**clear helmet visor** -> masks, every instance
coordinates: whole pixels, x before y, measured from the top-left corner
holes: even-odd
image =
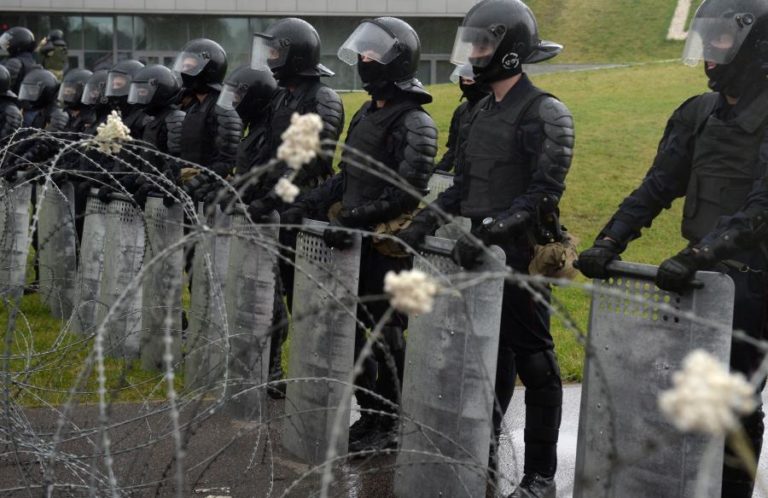
[[[138,105],[147,105],[151,103],[158,87],[148,82],[133,82],[130,87],[130,90],[128,96],[128,103]]]
[[[450,81],[453,83],[458,83],[462,78],[465,80],[470,80],[474,83],[475,75],[472,66],[468,64],[463,64],[465,65],[456,66],[450,77]]]
[[[108,97],[123,97],[128,95],[130,88],[132,77],[123,73],[109,72],[107,79],[106,90],[105,95]]]
[[[286,43],[282,43],[278,40],[268,35],[256,34],[253,39],[251,61],[251,69],[268,72],[272,70],[283,66],[287,59],[290,46]]]
[[[340,47],[337,54],[338,58],[349,65],[356,65],[361,57],[366,57],[382,64],[385,65],[392,61],[399,55],[399,51],[397,47],[397,40],[380,26],[370,21],[363,21]]]
[[[81,87],[79,84],[63,83],[61,84],[58,95],[58,100],[63,103],[79,103],[81,100]]]
[[[88,82],[85,86],[82,97],[81,102],[86,105],[94,105],[99,103],[104,93],[104,83],[92,83]]]
[[[499,45],[503,39],[503,31],[497,34],[486,28],[464,27],[459,27],[454,44],[450,60],[454,64],[459,66],[466,65],[480,67],[486,67],[491,61]]]
[[[683,53],[682,60],[686,65],[693,66],[702,61],[707,61],[722,65],[732,62],[753,27],[755,19],[751,14],[736,14],[731,17],[696,17],[691,24]]]
[[[33,83],[22,83],[20,89],[18,99],[22,101],[36,102],[40,98],[42,91],[41,85]]]
[[[236,109],[239,104],[243,99],[247,92],[248,88],[244,85],[237,86],[230,84],[225,84],[220,94],[216,105],[223,109],[232,110]]]
[[[12,39],[12,35],[6,32],[0,36],[0,47],[3,51],[7,52],[10,46]]]
[[[199,75],[203,70],[208,62],[208,59],[204,58],[201,54],[190,52],[181,52],[176,58],[172,70],[175,72],[193,77]]]

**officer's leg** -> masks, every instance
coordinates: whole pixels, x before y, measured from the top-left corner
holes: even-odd
[[[743,331],[756,340],[765,340],[766,314],[766,277],[761,274],[732,271],[730,275],[736,285],[734,320],[734,329]],[[754,484],[749,472],[745,470],[740,461],[726,443],[723,473],[722,498],[751,498]],[[731,357],[731,371],[741,372],[748,378],[757,371],[763,356],[759,350],[744,341],[736,339],[732,342]],[[755,458],[759,457],[762,447],[764,428],[762,404],[761,402],[756,411],[741,420],[745,432],[754,452]],[[764,381],[756,394],[758,401],[764,385]]]
[[[562,386],[559,367],[554,352],[554,344],[549,327],[549,311],[545,305],[535,300],[529,291],[512,284],[506,284],[502,314],[502,327],[514,353],[514,367],[525,387],[525,404],[526,408],[524,478],[512,497],[543,496],[554,496],[555,491],[553,478],[557,467],[557,443],[562,412]],[[534,291],[543,295],[545,301],[549,302],[550,290],[542,287],[534,287]],[[499,403],[505,412],[504,398],[500,397]]]
[[[282,356],[282,348],[288,334],[288,316],[287,309],[283,300],[283,293],[278,270],[276,273],[276,283],[274,295],[274,299],[271,340],[270,345],[270,368],[269,381],[271,382],[283,379]],[[282,383],[271,387],[269,391],[270,396],[276,399],[280,399],[284,397],[286,390],[286,384]]]

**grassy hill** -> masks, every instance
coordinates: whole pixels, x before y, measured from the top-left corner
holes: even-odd
[[[555,62],[636,62],[679,58],[683,43],[667,41],[666,36],[676,5],[676,0],[525,0],[537,16],[542,37],[563,44],[565,49]]]

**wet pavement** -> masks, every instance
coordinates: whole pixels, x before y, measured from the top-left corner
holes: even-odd
[[[319,496],[319,474],[308,466],[297,462],[283,451],[280,444],[283,407],[281,402],[270,401],[270,421],[265,425],[235,420],[220,411],[212,412],[210,403],[187,403],[180,412],[181,435],[184,447],[185,497],[204,497]],[[109,440],[118,485],[126,496],[174,496],[173,485],[176,466],[176,442],[173,437],[171,418],[161,405],[115,404],[109,407]],[[0,489],[4,489],[3,496],[39,496],[42,479],[37,459],[47,457],[48,443],[56,427],[56,414],[49,409],[28,409],[23,412],[29,430],[16,432],[17,451],[0,446]],[[68,483],[68,487],[57,487],[55,496],[86,496],[92,466],[104,458],[94,459],[95,448],[100,448],[103,435],[99,433],[99,412],[96,406],[82,406],[76,408],[62,435],[53,482]],[[361,460],[345,461],[334,467],[330,497],[392,497],[394,454]],[[570,497],[573,489],[581,385],[571,385],[564,388],[564,412],[559,444],[558,497]],[[522,474],[523,408],[524,390],[517,389],[505,421],[507,430],[501,441],[500,469],[505,478],[500,485],[503,493],[509,493]],[[761,458],[760,475],[768,476],[767,458]],[[103,482],[99,486],[103,495],[108,486]],[[756,492],[755,497],[768,498],[768,494]],[[99,471],[104,472],[103,463],[99,463]]]

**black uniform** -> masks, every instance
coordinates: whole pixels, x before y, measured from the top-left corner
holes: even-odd
[[[450,214],[471,218],[474,233],[481,230],[484,218],[503,219],[524,212],[532,219],[544,198],[560,200],[565,187],[564,181],[570,165],[574,138],[572,118],[569,111],[559,100],[537,88],[524,75],[499,103],[491,96],[481,100],[472,114],[464,136],[466,145],[452,186],[438,197],[435,203]],[[547,305],[538,301],[526,290],[513,283],[505,283],[503,300],[498,365],[496,376],[496,394],[499,406],[494,415],[494,425],[497,435],[514,390],[516,374],[526,386],[526,433],[525,473],[552,476],[556,467],[556,444],[561,416],[562,390],[559,371],[550,330],[550,317]],[[501,246],[506,255],[506,263],[519,273],[527,273],[533,254],[533,247],[526,231],[521,231],[518,237],[507,237],[491,241]],[[549,302],[550,290],[544,287],[537,287],[545,302]]]
[[[366,103],[355,115],[350,124],[346,145],[374,158],[399,175],[420,191],[425,191],[434,163],[437,147],[437,130],[431,118],[420,106],[421,98],[402,92],[382,109],[377,109],[372,102]],[[335,202],[342,202],[342,213],[351,213],[341,223],[345,226],[370,230],[378,223],[389,221],[414,210],[418,205],[418,199],[385,181],[348,162],[354,155],[342,154],[341,172],[301,199],[298,205],[315,212],[315,216],[322,217]],[[375,360],[369,357],[364,365],[364,372],[356,380],[356,385],[377,393],[389,400],[393,404],[384,404],[364,394],[357,393],[358,402],[365,409],[395,412],[393,405],[399,404],[399,387],[401,382],[405,347],[402,331],[407,327],[407,317],[396,312],[383,329],[385,346],[375,345]],[[411,258],[397,258],[385,255],[372,246],[369,238],[364,239],[360,272],[359,297],[383,295],[384,275],[389,271],[397,272],[410,268]],[[389,307],[386,301],[374,301],[359,307],[358,319],[371,328],[380,320]],[[366,341],[365,329],[358,326],[356,337],[356,355]],[[396,371],[389,365],[394,359]],[[381,422],[392,424],[391,418]]]
[[[437,164],[435,169],[439,171],[450,172],[455,168],[459,152],[463,144],[460,139],[461,135],[461,130],[468,125],[469,119],[476,104],[482,98],[479,95],[473,98],[469,98],[460,104],[455,110],[452,116],[447,144],[447,150],[442,158]]]
[[[20,128],[22,124],[22,114],[16,103],[15,98],[3,95],[0,95],[0,144],[4,144],[6,140],[10,139],[14,132]]]
[[[235,111],[222,109],[215,106],[220,92],[212,90],[206,94],[202,101],[195,98],[189,107],[185,108],[186,115],[182,126],[181,155],[182,160],[209,168],[222,177],[228,176],[235,162],[238,146],[242,133],[242,122]]]

